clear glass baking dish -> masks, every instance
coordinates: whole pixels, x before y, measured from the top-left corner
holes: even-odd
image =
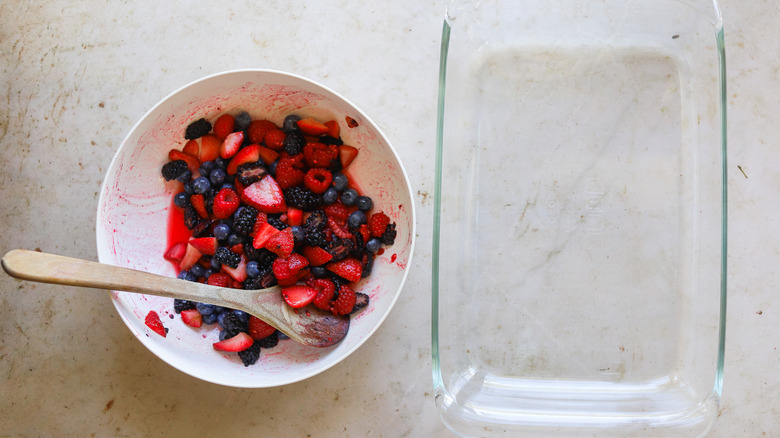
[[[659,0],[515,1],[451,1],[446,9],[441,51],[433,251],[433,376],[437,408],[446,427],[463,436],[703,436],[717,416],[722,384],[726,294],[726,210],[725,59],[721,18],[716,2]]]

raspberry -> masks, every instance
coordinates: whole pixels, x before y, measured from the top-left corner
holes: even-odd
[[[260,144],[264,139],[265,135],[269,132],[273,130],[278,130],[278,127],[274,123],[267,120],[253,120],[249,125],[247,129],[248,137],[252,144]]]
[[[342,285],[339,289],[337,298],[332,304],[332,311],[334,315],[346,315],[352,312],[356,302],[356,292],[346,285]]]
[[[211,131],[212,127],[211,123],[202,118],[193,122],[187,126],[185,133],[185,139],[190,140],[199,138],[207,134]]]
[[[331,204],[324,207],[324,210],[328,217],[341,221],[346,221],[350,213],[349,209],[344,205],[340,201],[335,203]]]
[[[238,194],[231,188],[226,187],[220,190],[214,197],[211,208],[215,218],[220,219],[226,219],[232,215],[240,205],[240,200]]]
[[[305,173],[301,170],[295,167],[294,166],[294,161],[290,158],[281,158],[277,164],[275,178],[280,188],[285,189],[303,184]]]
[[[303,151],[304,157],[307,165],[312,168],[329,168],[339,161],[338,149],[338,145],[319,143],[309,143],[304,146]]]
[[[318,308],[324,310],[331,310],[331,302],[335,294],[335,284],[331,281],[327,279],[316,279],[309,284],[316,289],[318,292],[312,303]]]
[[[304,183],[307,188],[316,194],[322,194],[332,185],[332,176],[331,172],[323,168],[311,168],[306,173],[304,179]]]
[[[389,217],[383,212],[379,212],[370,216],[368,222],[369,229],[371,233],[371,236],[379,238],[382,237],[390,221]]]

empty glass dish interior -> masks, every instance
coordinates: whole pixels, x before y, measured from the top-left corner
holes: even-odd
[[[448,6],[442,40],[433,259],[433,373],[437,404],[445,425],[463,436],[571,435],[581,433],[622,436],[699,436],[707,432],[717,414],[722,376],[725,300],[725,128],[723,35],[717,5],[711,1],[584,1],[454,2]]]

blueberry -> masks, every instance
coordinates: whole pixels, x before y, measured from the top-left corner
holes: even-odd
[[[276,175],[276,169],[278,164],[278,160],[274,160],[268,167],[268,173],[274,176]]]
[[[203,169],[207,172],[205,173],[209,173],[215,168],[215,164],[214,161],[206,161],[202,163],[201,164],[201,169]]]
[[[245,111],[240,111],[235,117],[234,132],[246,130],[249,126],[252,120],[250,115]]]
[[[251,278],[255,278],[260,275],[260,272],[258,262],[253,260],[254,261],[249,261],[246,265],[246,272],[247,276]]]
[[[214,160],[214,167],[217,168],[225,169],[227,165],[226,161],[223,158],[219,157]]]
[[[377,252],[380,248],[381,247],[381,243],[379,239],[377,238],[371,238],[366,244],[365,246],[366,250],[372,253],[373,253]]]
[[[189,195],[194,194],[194,190],[193,183],[192,181],[188,181],[184,184],[183,189],[184,187],[184,193],[188,194]]]
[[[182,208],[186,207],[189,203],[189,197],[185,192],[181,192],[177,194],[176,194],[173,199],[174,205],[180,208]]]
[[[203,315],[202,319],[203,323],[208,325],[213,324],[217,321],[218,315],[218,313],[214,312],[213,313],[205,315]]]
[[[332,174],[332,182],[333,186],[336,190],[340,192],[346,189],[348,185],[349,181],[347,176],[340,172],[336,172]]]
[[[214,236],[219,240],[223,240],[227,239],[231,231],[231,227],[227,224],[223,222],[215,226],[213,232]]]
[[[217,168],[212,171],[209,176],[209,180],[213,185],[218,186],[218,185],[223,183],[226,177],[226,171],[220,168]]]
[[[334,203],[338,200],[339,194],[335,187],[330,187],[323,193],[322,198],[322,200],[324,204],[329,205]]]
[[[192,273],[190,271],[184,270],[179,273],[177,277],[178,279],[182,279],[188,281],[197,281],[197,277]]]
[[[233,313],[238,317],[239,321],[243,324],[247,324],[249,320],[250,315],[246,312],[239,310],[233,310]]]
[[[218,337],[220,341],[222,341],[228,338],[231,333],[230,332],[225,330],[221,330]]]
[[[224,329],[225,328],[224,323],[224,319],[227,314],[227,312],[220,312],[217,317],[217,322],[220,328]]]
[[[216,258],[212,258],[211,261],[211,266],[215,271],[219,271],[221,268],[221,264]]]
[[[200,175],[208,178],[210,174],[210,170],[206,169],[201,166],[199,169],[199,171]]]
[[[373,207],[373,202],[371,198],[367,196],[359,196],[356,201],[356,205],[360,211],[366,212],[370,211]]]
[[[297,131],[298,129],[297,121],[301,120],[301,117],[296,115],[289,115],[284,118],[282,129],[286,132]]]
[[[312,266],[310,269],[310,273],[316,278],[325,278],[328,276],[328,272],[326,268],[323,266]]]
[[[283,340],[290,339],[289,336],[288,336],[281,332],[278,332],[278,340]]]
[[[202,194],[207,192],[211,188],[211,184],[206,177],[202,176],[198,178],[193,182],[193,189],[196,194]]]
[[[177,181],[185,183],[191,179],[192,175],[191,171],[188,169],[176,178]]]
[[[364,212],[360,210],[356,210],[348,216],[347,223],[349,227],[353,228],[357,228],[361,225],[367,223],[367,218]]]
[[[214,273],[216,272],[213,268],[209,268],[204,271],[203,278],[206,280]]]
[[[346,188],[342,193],[340,198],[343,204],[347,206],[351,206],[354,205],[359,195],[357,191],[351,188]]]
[[[216,309],[217,306],[211,304],[201,303],[196,303],[196,309],[205,317],[206,315],[210,315],[214,313],[215,313]]]
[[[229,188],[235,190],[235,186],[232,183],[226,182],[220,186],[220,190],[225,188]],[[228,174],[228,176],[226,178],[230,176]]]
[[[233,246],[242,243],[242,239],[239,235],[235,234],[231,234],[228,238],[227,242],[228,246],[232,247]]]
[[[203,266],[199,264],[196,264],[192,266],[190,270],[191,274],[198,278],[205,276],[204,275],[206,270]]]
[[[296,246],[303,242],[305,239],[305,232],[302,226],[292,226],[291,229],[293,235],[294,241],[294,245]]]

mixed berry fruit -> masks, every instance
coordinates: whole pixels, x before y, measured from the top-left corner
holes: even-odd
[[[279,285],[286,303],[296,309],[311,305],[338,315],[348,315],[368,305],[368,296],[356,290],[355,283],[370,274],[374,260],[396,237],[395,223],[384,213],[375,209],[372,199],[357,190],[345,171],[358,154],[358,149],[343,143],[338,122],[334,120],[324,122],[289,114],[280,126],[268,120],[252,119],[248,113],[242,111],[236,115],[222,114],[212,123],[204,119],[195,120],[185,130],[186,143],[182,149],[172,149],[161,172],[165,180],[182,186],[172,200],[189,232],[187,241],[172,242],[164,256],[177,267],[181,279],[237,289],[259,289]],[[273,348],[283,335],[266,323],[241,311],[174,299],[174,309],[188,326],[196,327],[217,323],[220,329],[219,342],[214,343],[215,350],[237,352],[246,367],[258,360],[261,348]]]

